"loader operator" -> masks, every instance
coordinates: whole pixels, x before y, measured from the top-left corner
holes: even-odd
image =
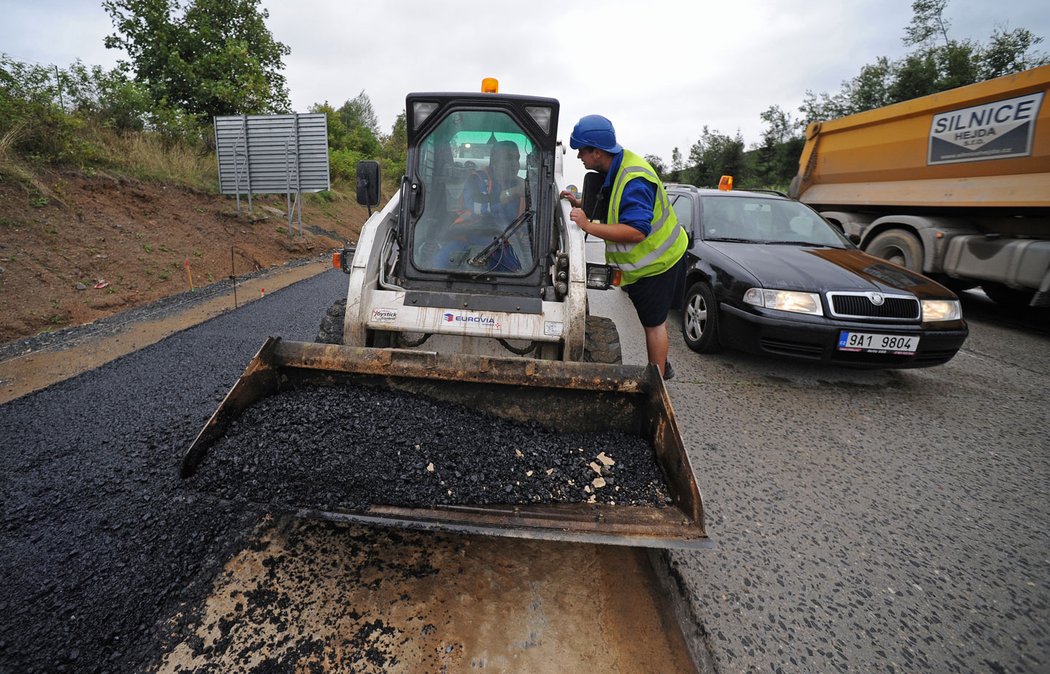
[[[456,213],[452,228],[448,233],[450,238],[439,250],[436,264],[439,268],[460,271],[480,271],[466,263],[474,252],[492,242],[494,236],[504,231],[526,209],[524,180],[519,177],[520,157],[518,146],[514,141],[496,141],[491,148],[489,165],[483,170],[472,173],[467,179],[462,192],[462,202]],[[507,241],[481,262],[485,271],[516,273],[522,269],[522,264],[511,242]]]
[[[525,206],[523,202],[524,196],[523,180],[519,176],[520,156],[517,144],[512,141],[498,141],[492,147],[489,165],[484,170],[475,172],[469,176],[463,190],[463,205],[459,215],[459,220],[467,220],[476,217],[492,216],[500,225],[506,225],[519,215]]]
[[[675,375],[668,360],[669,343],[666,322],[670,308],[680,306],[684,292],[688,235],[678,223],[659,176],[646,160],[618,144],[612,122],[601,115],[586,115],[576,124],[570,137],[570,147],[576,150],[585,168],[604,174],[605,179],[598,201],[598,212],[607,203],[605,222],[591,221],[581,207],[582,201],[567,190],[559,195],[572,204],[571,218],[583,231],[606,241],[606,263],[621,270],[621,288],[628,293],[644,329],[648,361],[656,365],[666,381]]]

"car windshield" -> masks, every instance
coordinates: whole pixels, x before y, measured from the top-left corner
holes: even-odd
[[[416,268],[428,271],[474,274],[527,274],[535,264],[534,217],[538,195],[536,148],[533,142],[509,115],[500,111],[459,111],[448,115],[420,145],[417,168],[425,195],[424,208],[416,220],[411,245],[412,262]]]
[[[844,248],[850,246],[842,235],[807,206],[791,200],[756,197],[712,195],[701,197],[701,208],[702,238],[707,241],[731,241],[753,243]]]

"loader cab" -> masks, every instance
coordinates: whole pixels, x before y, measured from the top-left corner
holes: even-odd
[[[555,99],[497,94],[410,94],[406,100],[408,148],[406,172],[401,188],[398,240],[400,251],[394,272],[405,289],[468,293],[482,283],[486,293],[522,295],[526,288],[542,287],[549,279],[549,255],[554,246],[552,233],[554,205],[553,178],[558,106]]]

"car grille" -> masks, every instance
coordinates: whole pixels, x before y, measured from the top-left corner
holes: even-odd
[[[818,359],[822,357],[825,348],[819,344],[814,344],[762,337],[760,341],[760,345],[765,351],[793,356],[814,358]]]
[[[832,315],[836,317],[849,318],[868,318],[910,320],[917,320],[921,317],[919,300],[911,296],[887,295],[879,293],[840,293],[830,292],[828,297]],[[882,304],[876,304],[871,298],[882,299]]]

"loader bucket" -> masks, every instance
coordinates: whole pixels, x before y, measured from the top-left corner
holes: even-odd
[[[431,352],[292,342],[269,338],[186,452],[180,472],[183,479],[195,477],[210,451],[245,410],[269,397],[304,388],[359,386],[422,395],[435,400],[460,404],[493,416],[522,423],[535,422],[556,432],[618,431],[649,442],[666,485],[668,502],[659,506],[577,502],[514,504],[440,504],[417,508],[373,502],[362,508],[278,507],[301,517],[368,524],[525,538],[664,548],[697,548],[713,546],[706,535],[701,497],[661,378],[656,368],[647,367],[439,354]]]

